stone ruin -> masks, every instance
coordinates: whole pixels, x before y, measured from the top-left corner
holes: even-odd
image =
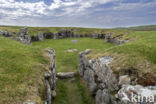
[[[13,34],[10,32],[0,30],[0,36],[9,37],[13,37]]]
[[[20,29],[19,39],[21,43],[31,45],[31,38],[29,34],[28,29],[29,28],[25,27]]]
[[[35,36],[32,36],[31,39],[33,41],[43,41],[44,39],[43,33],[41,32],[37,32],[39,33]]]
[[[54,49],[49,49],[51,50],[46,50],[45,49],[46,53],[47,51],[50,57],[50,66],[49,71],[45,71],[45,75],[46,87],[46,100],[45,104],[51,104],[51,101],[54,100],[52,99],[56,97],[56,64],[55,60],[56,62],[55,57],[56,57]]]
[[[54,33],[50,32],[45,32],[47,33],[43,33],[44,38],[49,39],[53,39],[54,37]]]

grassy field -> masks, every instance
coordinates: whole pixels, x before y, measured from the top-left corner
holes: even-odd
[[[95,49],[93,50],[101,49],[105,50],[106,49],[113,46],[113,44],[105,43],[104,40],[93,39],[87,38],[80,38],[76,39],[78,40],[77,44],[72,42],[73,38],[69,38],[67,39],[54,40],[50,39],[45,40],[42,42],[33,42],[33,46],[37,48],[44,49],[49,48],[51,47],[55,49],[56,53],[56,58],[57,72],[69,72],[71,71],[78,72],[78,54],[80,51],[84,51],[86,49]],[[57,90],[57,94],[56,99],[55,99],[53,104],[94,104],[94,102],[91,97],[87,88],[85,85],[84,81],[83,83],[79,76],[77,76],[74,82],[70,82],[69,80],[60,80],[58,81]],[[78,52],[75,52],[71,53],[67,52],[68,49],[78,49]]]
[[[78,70],[78,53],[87,49],[92,49],[92,52],[87,56],[90,58],[96,58],[108,55],[113,57],[114,59],[111,65],[112,70],[119,76],[125,74],[129,74],[133,79],[134,77],[138,78],[138,83],[144,85],[155,85],[156,81],[155,77],[156,73],[156,31],[132,31],[129,29],[100,29],[76,28],[76,31],[76,32],[81,34],[88,33],[111,32],[115,36],[120,34],[124,34],[122,39],[127,39],[131,40],[129,43],[117,46],[110,43],[105,43],[103,39],[79,38],[77,43],[72,42],[73,38],[55,40],[51,39],[47,39],[41,42],[33,42],[31,47],[20,43],[11,39],[0,37],[0,98],[1,96],[0,103],[5,104],[9,103],[14,104],[20,104],[28,99],[36,99],[40,102],[43,100],[38,96],[34,98],[34,97],[39,88],[38,86],[43,85],[43,66],[48,66],[49,64],[48,60],[45,58],[44,49],[51,48],[55,49],[56,53],[56,58],[57,72],[68,72],[72,71],[77,72]],[[77,75],[74,82],[67,80],[58,80],[57,87],[57,94],[56,98],[52,104],[94,104],[94,100],[90,95],[88,90],[85,84],[82,79]],[[30,34],[35,36],[38,31],[47,32],[56,32],[63,28],[53,27],[29,27]],[[4,30],[14,32],[18,31],[22,27],[14,26],[0,26],[0,30]],[[70,53],[66,51],[69,49],[78,49],[78,52]],[[150,29],[154,28],[154,26],[150,26]],[[65,29],[75,29],[75,28],[69,28],[69,27]]]
[[[14,40],[6,38],[0,37],[0,98],[0,104],[21,104],[25,101],[29,99],[31,100],[32,98],[39,101],[40,102],[42,102],[42,99],[40,99],[39,94],[37,98],[35,94],[36,93],[37,93],[40,85],[43,84],[43,74],[42,70],[44,70],[40,67],[42,64],[46,64],[48,61],[42,56],[42,52],[40,49],[26,45],[24,45]]]

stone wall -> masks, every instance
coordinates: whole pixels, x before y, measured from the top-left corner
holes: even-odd
[[[113,35],[109,33],[105,35],[105,42],[112,43],[114,43],[114,45],[118,45],[127,43],[128,42],[130,41],[128,40],[121,40],[121,37],[124,35],[122,34],[115,37],[111,36]]]
[[[32,36],[31,39],[31,41],[43,41],[44,40],[44,36],[42,32],[37,32],[39,33],[35,36]]]
[[[47,50],[46,49],[46,53],[47,51],[50,57],[50,66],[49,71],[46,71],[45,74],[46,88],[47,89],[46,92],[46,100],[45,104],[51,104],[52,99],[56,96],[56,70],[55,55],[55,51],[53,49]]]
[[[9,32],[0,30],[0,36],[8,37],[12,37],[13,36],[12,32]]]
[[[155,100],[156,101],[156,86],[144,87],[140,85],[135,84],[131,85],[131,79],[127,76],[129,75],[124,75],[117,78],[111,69],[109,65],[113,59],[113,58],[109,56],[105,56],[97,59],[91,59],[91,60],[87,58],[87,54],[91,51],[90,50],[86,50],[83,52],[79,53],[79,72],[81,77],[83,77],[87,84],[89,89],[92,96],[95,97],[96,103],[96,104],[155,104],[153,103],[146,103],[145,101],[141,102],[141,101],[138,103],[138,99],[136,99],[137,102],[132,102],[131,97],[133,91],[136,96],[138,95],[142,95],[143,97],[143,94],[149,95],[150,94],[155,97],[154,101]],[[126,96],[127,98],[124,97]]]

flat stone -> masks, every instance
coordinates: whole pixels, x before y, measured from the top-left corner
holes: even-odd
[[[76,72],[59,72],[59,74],[58,72],[56,76],[59,78],[71,78],[75,76],[76,74]]]
[[[122,75],[124,76],[120,76],[119,79],[119,85],[128,84],[130,84],[131,80],[129,76],[127,75]]]
[[[69,49],[71,50],[67,50],[67,52],[77,52],[79,50],[75,49]]]

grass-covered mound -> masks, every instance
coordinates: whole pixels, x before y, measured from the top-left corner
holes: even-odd
[[[43,79],[43,69],[41,68],[42,64],[44,64],[48,62],[42,56],[43,53],[42,52],[40,49],[36,48],[26,45],[20,43],[14,40],[2,37],[0,37],[0,98],[0,104],[24,104],[22,103],[28,100],[35,101],[36,101],[41,103],[43,99],[41,99],[42,95],[39,95],[43,92],[41,92],[44,88]],[[41,93],[39,93],[40,90]]]
[[[112,68],[114,71],[118,76],[122,74],[131,74],[129,75],[133,78],[137,78],[137,82],[140,84],[145,85],[156,85],[156,45],[156,31],[135,31],[137,32],[132,32],[126,36],[125,37],[130,39],[133,38],[133,41],[129,42],[129,43],[113,47],[110,48],[106,50],[95,50],[88,56],[91,58],[95,58],[107,55],[114,57],[114,60],[112,64],[111,63]]]

